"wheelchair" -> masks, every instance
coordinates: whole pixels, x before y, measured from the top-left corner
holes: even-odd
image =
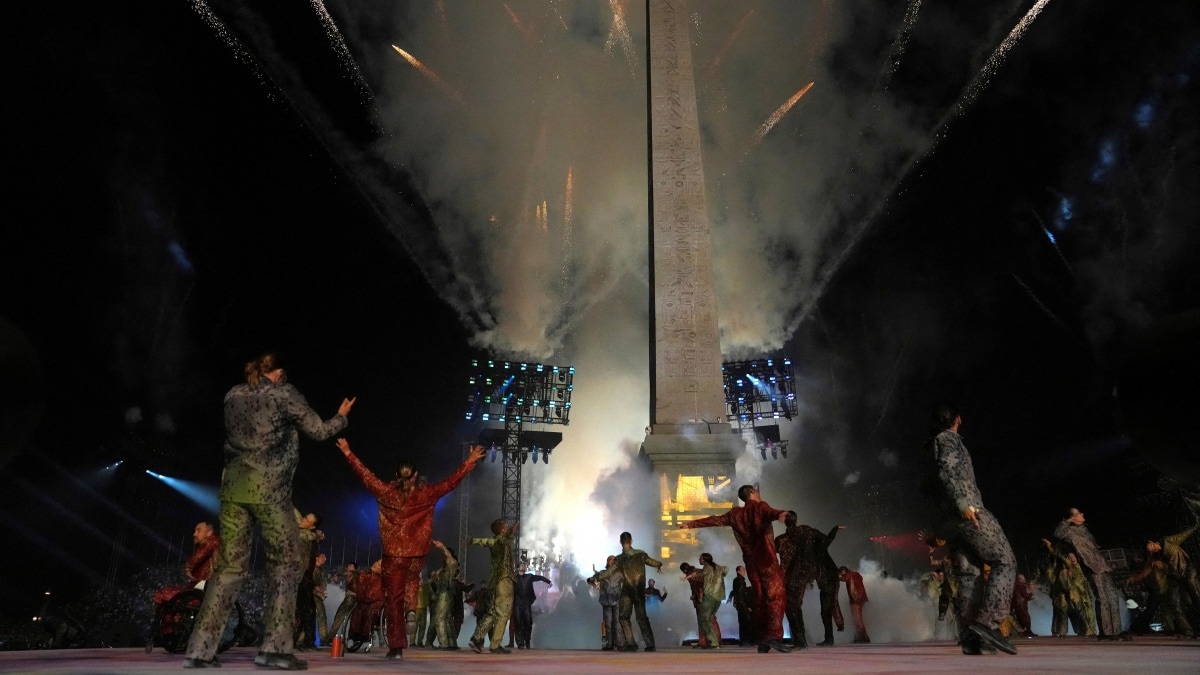
[[[359,604],[353,610],[341,630],[344,631],[346,651],[366,653],[376,646],[387,647],[387,627],[386,610],[382,607],[372,614],[369,630],[364,631],[362,625],[366,619],[361,618],[360,613],[370,611],[369,605]]]
[[[150,635],[145,647],[146,653],[151,653],[156,646],[164,649],[169,653],[181,653],[185,651],[204,597],[204,591],[199,588],[192,588],[179,592],[158,606],[150,628]],[[239,603],[235,603],[234,610],[227,621],[218,646],[218,653],[224,652],[242,640],[242,633],[248,628],[243,622],[243,612]]]

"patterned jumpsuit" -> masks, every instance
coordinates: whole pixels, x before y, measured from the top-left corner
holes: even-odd
[[[960,616],[964,628],[973,621],[995,630],[1008,615],[1013,587],[1017,574],[1015,557],[1010,544],[995,516],[985,508],[976,481],[971,458],[960,437],[955,431],[948,429],[941,432],[926,444],[922,457],[924,491],[937,519],[936,530],[944,535],[953,552],[955,574],[959,581],[961,605]],[[961,515],[970,508],[976,509],[977,527]],[[981,577],[984,564],[992,568],[986,581]]]
[[[1075,553],[1091,586],[1096,599],[1100,635],[1111,637],[1117,636],[1122,631],[1121,608],[1122,602],[1120,593],[1111,576],[1111,570],[1092,535],[1085,524],[1075,524],[1064,518],[1055,529],[1055,537],[1070,547]]]
[[[298,528],[293,515],[292,482],[299,458],[299,430],[318,442],[330,438],[348,426],[346,417],[339,414],[324,422],[293,385],[261,378],[255,388],[243,383],[232,388],[224,398],[224,413],[227,438],[224,445],[225,465],[219,492],[221,533],[224,540],[186,651],[186,657],[208,661],[215,657],[221,635],[250,566],[252,526],[259,523],[267,564],[267,584],[262,653],[292,654],[297,592],[301,566]]]

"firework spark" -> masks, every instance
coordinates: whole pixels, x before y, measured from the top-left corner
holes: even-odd
[[[342,66],[352,77],[356,86],[366,103],[372,102],[374,97],[349,49],[340,31],[325,6],[323,0],[310,0],[311,5],[316,12],[326,34]]]
[[[788,325],[788,334],[794,333],[813,310],[831,281],[856,247],[884,211],[892,195],[908,177],[916,166],[935,152],[953,122],[961,116],[986,86],[1007,55],[1025,33],[1050,0],[1039,0],[1036,4],[1028,11],[993,52],[983,67],[965,88],[957,101],[935,127],[923,152],[914,152],[898,171],[895,179],[887,189],[880,193],[883,197],[873,206],[865,218],[861,219],[855,231],[850,234],[845,245],[830,257],[812,285],[807,298]]]
[[[193,0],[191,4],[193,9],[209,26],[233,53],[236,59],[250,69],[251,73],[259,82],[267,88],[268,99],[277,100],[276,87],[251,54],[243,47],[241,43],[229,30],[225,24],[213,11],[204,0]]]
[[[921,4],[921,0],[909,0],[900,28],[892,45],[885,63],[884,70],[877,89],[886,90],[892,78],[898,69],[915,25]]]
[[[536,206],[536,212],[535,214],[537,226],[544,232],[548,232],[548,206],[547,201],[544,200]]]
[[[460,104],[464,102],[461,95],[434,72],[414,57],[402,49],[395,45],[390,45],[394,50],[449,97]]]
[[[816,82],[811,82],[803,87],[775,111],[760,127],[756,133],[754,139],[754,143],[760,142],[767,134],[813,86]]]
[[[632,72],[636,68],[637,58],[632,39],[626,23],[623,4],[622,0],[609,0],[610,8],[613,14],[613,21],[605,45],[605,52],[611,55],[619,43]]]
[[[719,67],[730,50],[739,39],[750,19],[756,13],[756,8],[752,8],[743,15],[730,35],[705,70],[705,79],[711,79],[716,71]]]

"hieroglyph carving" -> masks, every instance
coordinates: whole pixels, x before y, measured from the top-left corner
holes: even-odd
[[[724,422],[725,410],[711,242],[706,202],[693,69],[688,35],[686,3],[681,0],[650,0],[650,53],[653,196],[654,211],[653,260],[655,276],[656,378],[655,424],[673,424],[693,420]]]

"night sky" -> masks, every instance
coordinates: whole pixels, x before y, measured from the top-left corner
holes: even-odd
[[[259,351],[281,350],[292,381],[320,414],[331,415],[344,396],[358,396],[347,434],[359,455],[382,476],[412,458],[436,481],[460,462],[460,443],[477,432],[464,421],[468,359],[484,356],[577,365],[577,416],[530,503],[563,507],[530,520],[540,542],[562,535],[574,549],[592,524],[620,532],[600,484],[627,465],[647,420],[645,163],[645,35],[642,3],[622,2],[630,38],[624,41],[607,2],[345,2],[279,4],[169,1],[131,3],[26,3],[9,9],[0,296],[0,504],[6,546],[0,592],[25,617],[45,587],[71,591],[104,579],[115,550],[125,572],[154,554],[137,522],[176,545],[205,512],[144,473],[146,469],[215,487],[221,470],[221,397]],[[1200,14],[1190,0],[972,3],[937,2],[764,2],[693,2],[693,43],[726,356],[790,355],[797,367],[801,414],[783,428],[793,452],[762,479],[764,499],[821,528],[853,518],[854,502],[871,486],[894,486],[881,532],[846,531],[842,558],[873,554],[866,536],[914,531],[920,522],[913,461],[936,401],[957,402],[983,494],[1024,561],[1070,505],[1082,508],[1103,545],[1128,546],[1178,524],[1175,483],[1197,483],[1200,222]],[[373,504],[330,443],[304,442],[294,493],[299,507],[323,513],[331,543],[375,537]],[[473,493],[482,530],[498,502],[499,465],[484,466]],[[815,86],[756,143],[755,129],[807,81]],[[455,537],[457,501],[440,511],[436,534]],[[439,76],[424,76],[389,47],[406,48]],[[589,516],[566,493],[598,504]]]

